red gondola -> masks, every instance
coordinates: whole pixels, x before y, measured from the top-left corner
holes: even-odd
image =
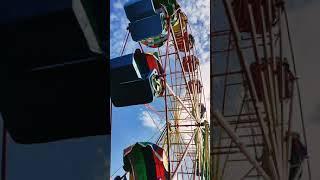
[[[194,92],[198,93],[201,93],[202,91],[202,87],[203,87],[200,80],[192,80],[188,82],[188,85],[190,89],[192,94],[196,93]]]
[[[187,33],[186,31],[183,36],[184,37],[178,36],[177,37],[177,43],[179,51],[184,52],[189,51],[193,48],[194,40],[193,36],[192,35]]]
[[[292,97],[293,95],[293,86],[295,78],[293,74],[290,70],[289,65],[285,59],[282,62],[284,77],[283,81],[282,82],[281,71],[281,62],[279,57],[276,58],[277,67],[275,71],[275,75],[277,75],[278,86],[279,98],[284,99],[288,99]],[[256,90],[259,101],[262,101],[264,97],[263,96],[264,92],[263,91],[263,80],[261,76],[260,71],[264,72],[265,77],[268,77],[268,66],[271,62],[270,59],[267,63],[265,60],[262,64],[252,63],[250,67],[252,75]],[[284,93],[285,94],[281,95],[282,90],[282,86],[284,89]]]
[[[277,11],[276,13],[276,9],[273,5],[272,8],[272,15],[271,24],[269,23],[268,16],[268,1],[266,0],[234,0],[232,3],[234,16],[235,16],[240,32],[251,32],[251,25],[250,20],[249,9],[247,4],[250,4],[252,8],[252,11],[255,23],[256,33],[261,34],[263,33],[263,29],[262,20],[264,20],[266,24],[266,30],[268,33],[269,26],[274,24],[277,22],[278,18]],[[263,8],[264,14],[262,18],[262,15],[260,6],[261,7]]]
[[[199,64],[199,59],[196,57],[192,55],[188,56],[187,56],[183,58],[183,67],[186,73],[187,72],[193,72],[198,68]]]

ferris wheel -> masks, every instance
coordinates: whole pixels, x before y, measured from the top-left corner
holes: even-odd
[[[176,0],[140,0],[136,1],[130,1],[123,6],[129,20],[128,31],[121,52],[120,56],[111,60],[111,99],[115,107],[125,107],[135,105],[141,105],[146,107],[148,111],[162,120],[164,126],[156,125],[160,133],[154,142],[138,142],[124,150],[124,169],[131,179],[139,180],[144,179],[210,179],[209,148],[209,124],[207,119],[206,106],[200,66],[200,61],[196,52],[196,45],[187,16]],[[137,43],[137,49],[131,53],[123,56],[129,36]]]
[[[211,52],[211,105],[212,111],[210,125],[212,139],[211,144],[211,179],[215,180],[234,179],[255,179],[286,180],[300,179],[302,175],[301,171],[304,170],[304,177],[311,179],[311,172],[309,162],[307,158],[307,139],[305,133],[300,91],[286,9],[283,0],[212,0],[211,7],[213,14],[211,24],[212,47]],[[295,123],[297,128],[292,128]],[[298,109],[296,113],[293,109]],[[300,138],[300,133],[304,135]]]

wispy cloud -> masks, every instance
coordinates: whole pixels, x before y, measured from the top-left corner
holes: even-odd
[[[142,125],[149,128],[156,129],[158,128],[159,129],[161,128],[160,119],[157,114],[156,114],[152,112],[146,111],[142,111],[139,118],[142,122]]]
[[[123,2],[119,0],[118,0],[113,3],[113,7],[116,9],[123,9]]]
[[[210,2],[209,0],[205,0],[199,1],[191,0],[193,1],[185,1],[181,2],[181,5],[182,9],[186,14],[189,20],[190,25],[192,29],[192,34],[195,38],[196,45],[199,58],[202,62],[207,61],[209,61],[210,54],[209,50],[210,44],[210,35],[209,37],[210,31]]]
[[[210,75],[209,77],[210,71],[210,61],[206,61],[200,65],[202,77],[202,81],[204,88],[205,103],[207,112],[208,122],[210,119]]]
[[[114,58],[120,55],[121,48],[127,31],[126,31],[129,21],[128,21],[124,11],[123,6],[126,1],[124,0],[111,0],[110,4],[112,5],[110,17],[110,58]],[[127,48],[128,49],[133,49],[134,44],[132,41],[128,41]]]

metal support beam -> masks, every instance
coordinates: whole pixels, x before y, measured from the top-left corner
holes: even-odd
[[[234,143],[238,145],[239,149],[245,156],[248,160],[257,170],[263,176],[265,180],[271,180],[270,178],[259,164],[254,157],[251,156],[249,152],[245,146],[240,140],[240,139],[232,129],[221,114],[219,112],[215,111],[213,114],[215,119],[232,139]]]
[[[261,127],[261,130],[263,134],[263,138],[268,149],[272,149],[271,147],[271,143],[268,136],[268,132],[264,120],[263,122],[263,118],[261,110],[261,106],[259,106],[257,93],[254,87],[253,80],[253,79],[250,73],[249,67],[244,58],[244,55],[240,48],[240,34],[232,9],[230,2],[228,0],[224,0],[224,2],[226,10],[229,20],[232,30],[239,58],[241,66],[242,66],[245,71],[245,76],[248,81],[249,85],[249,89],[251,97],[254,101],[253,103],[255,111]],[[271,139],[274,143],[274,139],[272,136]]]

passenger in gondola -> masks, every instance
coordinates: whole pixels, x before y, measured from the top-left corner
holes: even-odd
[[[202,119],[203,118],[206,111],[206,109],[203,103],[201,103],[200,106],[200,118]]]
[[[143,59],[143,55],[144,55],[141,51],[141,49],[137,48],[134,53],[134,58],[138,60]]]
[[[292,72],[291,73],[290,66],[287,59],[285,57],[284,59],[283,65],[284,69],[285,77],[284,81],[285,80],[284,84],[285,96],[284,98],[289,99],[293,96],[293,90],[294,82],[296,78]]]
[[[195,41],[194,37],[190,34],[189,35],[189,40],[191,47],[192,47],[195,42]]]
[[[303,145],[300,139],[300,134],[296,133],[297,132],[292,132],[291,134],[292,138],[291,143],[291,157],[289,163],[290,163],[290,167],[289,180],[300,179],[302,175],[302,168],[301,166],[305,158],[306,159],[308,157],[307,152],[305,145]]]

